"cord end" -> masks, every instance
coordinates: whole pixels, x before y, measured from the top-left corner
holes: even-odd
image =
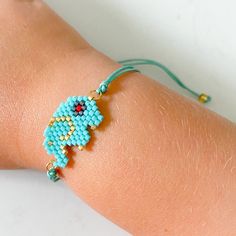
[[[202,103],[207,103],[211,101],[211,97],[208,95],[204,93],[201,93],[198,97],[198,101]]]

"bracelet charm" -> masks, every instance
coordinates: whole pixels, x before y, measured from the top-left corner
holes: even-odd
[[[92,97],[84,96],[74,96],[68,98],[66,102],[61,104],[53,115],[44,133],[45,138],[44,142],[44,146],[48,154],[52,154],[56,157],[56,161],[52,163],[54,168],[58,167],[63,168],[67,165],[68,161],[67,152],[67,147],[74,146],[78,146],[79,149],[82,150],[84,146],[90,141],[90,136],[88,128],[94,129],[102,123],[103,117],[98,108],[96,102]],[[53,173],[52,168],[50,168],[51,172],[49,173]]]

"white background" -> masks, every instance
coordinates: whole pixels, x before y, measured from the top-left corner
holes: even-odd
[[[170,68],[188,85],[198,91],[204,91],[212,95],[213,100],[209,108],[234,121],[236,120],[236,111],[235,107],[236,93],[236,4],[235,0],[120,0],[47,0],[46,2],[60,15],[80,32],[93,46],[117,60],[136,57],[156,59]],[[1,193],[0,198],[0,236],[15,236],[42,235],[46,236],[77,235],[83,236],[100,235],[124,236],[128,234],[98,214],[83,203],[61,183],[51,184],[43,174],[31,171],[0,171],[0,178]],[[145,69],[145,72],[170,87],[183,93],[167,76],[158,70],[150,69]]]

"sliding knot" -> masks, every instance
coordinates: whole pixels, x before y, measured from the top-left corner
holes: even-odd
[[[95,91],[98,93],[102,93],[102,94],[106,92],[108,88],[108,86],[106,82],[104,80],[100,85],[98,89]]]

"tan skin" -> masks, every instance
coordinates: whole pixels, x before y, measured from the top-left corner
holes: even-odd
[[[98,104],[106,119],[97,130],[92,133],[92,140],[82,152],[74,147],[69,153],[70,165],[62,171],[63,181],[80,197],[102,214],[134,235],[191,235],[234,236],[236,231],[236,158],[236,126],[231,122],[197,104],[186,99],[145,76],[130,72],[111,85],[108,93]],[[40,1],[2,1],[0,5],[0,58],[0,105],[0,165],[1,169],[12,168],[33,168],[45,172],[45,164],[52,158],[46,154],[42,146],[43,138],[42,134],[51,116],[60,102],[72,95],[87,95],[90,90],[96,88],[103,79],[119,65],[91,47],[87,42]]]

